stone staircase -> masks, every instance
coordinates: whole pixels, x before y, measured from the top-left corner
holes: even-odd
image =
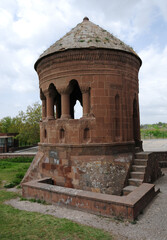
[[[128,186],[124,187],[123,190],[123,195],[127,195],[134,190],[144,182],[144,178],[147,165],[148,157],[146,154],[138,153],[135,154],[135,159],[131,169],[130,176],[128,180]]]

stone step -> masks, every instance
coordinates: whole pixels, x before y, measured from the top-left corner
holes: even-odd
[[[128,180],[128,184],[133,186],[137,186],[137,187],[141,185],[143,181],[144,180],[138,179],[129,178]]]
[[[135,147],[135,151],[136,153],[141,152],[141,148],[139,147]]]
[[[132,165],[132,171],[141,172],[145,172],[146,166],[138,165]]]
[[[146,173],[142,172],[130,172],[130,177],[134,179],[142,179],[143,181],[144,177],[144,174]]]
[[[135,158],[140,159],[148,159],[148,154],[147,153],[143,153],[139,152],[141,153],[136,153],[135,156]]]
[[[147,166],[147,159],[135,159],[134,161],[134,165]]]
[[[127,187],[123,188],[123,194],[124,196],[129,194],[131,192],[137,188],[136,186],[128,185],[130,186],[125,186]]]

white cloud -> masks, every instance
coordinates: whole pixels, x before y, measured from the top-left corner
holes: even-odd
[[[167,1],[165,0],[157,0],[159,1],[155,0],[153,1],[157,8],[159,8],[159,12],[161,16],[162,14],[162,16],[165,20],[166,22],[167,20],[167,13],[166,15],[167,11]]]
[[[38,100],[39,99],[38,78],[33,66],[39,55],[57,40],[77,24],[82,21],[83,17],[88,16],[90,20],[104,28],[118,37],[136,48],[135,40],[140,38],[144,39],[146,33],[150,32],[154,38],[152,41],[157,37],[153,34],[154,29],[154,25],[158,18],[165,23],[167,22],[167,0],[154,0],[150,1],[146,0],[119,0],[115,1],[103,0],[79,0],[21,0],[0,0],[0,58],[0,93],[3,99],[3,106],[0,113],[0,118],[9,115],[17,114],[19,110],[24,110],[26,106]],[[143,61],[140,76],[140,83],[141,115],[142,121],[158,121],[159,118],[165,119],[166,115],[166,80],[167,72],[166,68],[167,64],[166,58],[167,50],[164,45],[160,47],[153,45],[149,42],[150,46],[144,45],[139,47],[144,50],[139,53]],[[160,34],[157,39],[161,38]],[[23,109],[19,108],[23,105]]]
[[[72,21],[70,21],[73,12],[71,8],[70,1],[64,0],[50,0],[48,5],[48,0],[35,0],[37,1],[29,0],[1,0],[0,5],[0,52],[1,50],[0,59],[0,90],[1,98],[3,95],[3,110],[1,107],[0,117],[19,112],[18,111],[18,107],[21,102],[23,109],[29,104],[31,104],[39,99],[38,78],[34,68],[34,64],[40,54],[55,41],[68,31],[67,30]]]
[[[145,49],[139,53],[140,56],[143,62],[143,64],[140,71],[140,106],[141,118],[141,122],[145,123],[149,121],[152,122],[166,121],[167,117],[167,95],[166,91],[167,87],[167,67],[166,69],[167,63],[167,45],[161,52],[158,46],[151,45],[149,48]]]
[[[136,36],[148,31],[151,25],[155,20],[157,16],[157,12],[155,11],[156,5],[155,1],[151,2],[147,0],[140,0],[136,1],[132,0],[127,0],[121,1],[123,0],[112,1],[104,0],[102,1],[98,0],[94,0],[88,1],[82,0],[80,1],[74,0],[75,6],[82,13],[86,15],[93,21],[99,24],[103,27],[107,29],[108,31],[112,32],[122,38],[128,42],[133,42]]]
[[[4,9],[0,8],[0,28],[4,30],[6,28],[10,25],[13,19],[12,20],[12,16],[9,12]]]

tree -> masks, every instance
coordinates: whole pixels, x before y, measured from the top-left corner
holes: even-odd
[[[4,133],[9,133],[9,130],[12,124],[12,118],[8,116],[8,117],[3,118],[1,121],[1,132]]]
[[[21,125],[20,123],[19,135],[16,137],[18,138],[20,142],[24,142],[26,144],[35,144],[39,142],[40,136],[40,132],[39,123],[41,119],[42,113],[42,109],[40,104],[39,103],[35,103],[31,106],[28,106],[25,114],[23,111],[19,113],[19,117],[22,121]]]
[[[7,117],[3,118],[0,122],[0,132],[5,133],[17,133],[19,134],[15,137],[19,140],[20,145],[35,144],[39,142],[40,136],[40,132],[39,123],[41,119],[42,115],[42,108],[40,104],[39,103],[35,103],[31,106],[28,106],[26,112],[20,111],[22,112],[19,112],[18,116],[14,117],[15,118]]]

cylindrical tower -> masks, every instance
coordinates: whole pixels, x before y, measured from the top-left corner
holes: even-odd
[[[51,176],[57,185],[105,193],[116,194],[121,194],[121,191],[126,181],[129,168],[132,162],[135,149],[141,150],[139,111],[138,88],[138,74],[141,64],[141,60],[131,47],[128,46],[108,32],[91,22],[88,18],[84,18],[82,22],[54,44],[41,55],[35,64],[35,68],[39,77],[40,94],[42,102],[42,121],[40,124],[40,139],[39,148],[40,160],[38,164],[38,177]],[[74,107],[78,99],[83,109],[83,116],[79,119],[74,119]],[[34,172],[31,176],[37,177]]]

